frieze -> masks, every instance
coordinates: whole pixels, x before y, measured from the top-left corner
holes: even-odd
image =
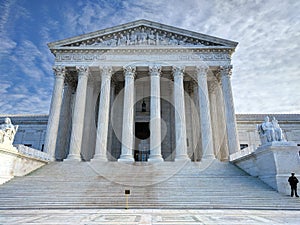
[[[162,46],[209,46],[222,46],[221,44],[195,38],[187,36],[153,28],[144,26],[140,26],[135,28],[125,30],[102,36],[96,37],[66,45],[63,47],[73,47],[92,46],[107,47],[130,46],[155,46],[153,45]]]
[[[90,54],[74,53],[64,53],[56,55],[56,62],[88,62],[101,61],[105,61],[114,60],[112,61],[133,59],[140,60],[166,60],[189,61],[231,61],[231,55],[227,53],[209,52],[211,53],[181,53],[181,52],[170,54],[135,54],[135,52],[127,52],[127,54],[104,54],[94,53]]]

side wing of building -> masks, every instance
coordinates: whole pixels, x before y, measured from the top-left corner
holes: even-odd
[[[3,124],[6,117],[9,117],[14,125],[19,125],[18,130],[15,136],[14,140],[14,144],[21,144],[38,150],[43,151],[44,149],[44,145],[45,139],[48,120],[48,115],[0,115],[0,124]]]
[[[18,131],[15,137],[14,144],[21,144],[43,151],[47,126],[48,119],[48,115],[0,115],[0,123],[2,124],[5,118],[7,117],[11,118],[13,125],[19,125]],[[257,130],[257,125],[261,124],[267,114],[237,114],[236,116],[238,133],[240,146],[241,149],[248,147],[256,148],[260,145],[260,141],[259,136]],[[283,131],[286,140],[295,142],[300,147],[300,114],[268,114],[268,116],[272,117],[274,116],[279,122],[279,124]]]

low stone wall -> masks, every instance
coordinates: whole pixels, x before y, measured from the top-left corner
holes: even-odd
[[[274,142],[267,145],[258,147],[255,151],[251,151],[248,149],[244,149],[249,153],[245,155],[242,150],[240,153],[233,154],[230,158],[232,163],[233,163],[251,175],[259,177],[263,181],[270,186],[279,192],[285,194],[290,195],[290,187],[287,180],[291,174],[291,172],[295,172],[299,179],[300,177],[300,159],[299,155],[300,147],[298,147],[294,144],[289,142],[279,143]]]
[[[13,178],[15,176],[23,176],[45,165],[49,162],[49,158],[47,154],[42,152],[22,145],[18,145],[15,147],[7,145],[0,143],[0,184],[2,184]]]

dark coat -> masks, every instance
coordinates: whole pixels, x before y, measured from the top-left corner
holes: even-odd
[[[296,187],[298,182],[299,182],[297,178],[294,176],[290,176],[292,177],[289,177],[288,181],[290,185],[290,186],[295,187]]]

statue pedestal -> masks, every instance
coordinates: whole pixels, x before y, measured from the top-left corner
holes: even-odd
[[[290,187],[287,181],[288,177],[290,176],[291,172],[295,172],[299,177],[300,173],[300,163],[299,152],[300,148],[292,143],[271,143],[271,145],[261,146],[255,151],[256,160],[256,164],[258,168],[259,174],[259,178],[281,193],[290,194]]]
[[[296,177],[300,177],[300,148],[295,143],[291,142],[271,142],[257,148],[255,151],[250,154],[244,156],[233,160],[232,162],[242,169],[248,173],[253,176],[257,176],[263,181],[276,190],[281,193],[289,195],[290,193],[290,187],[288,181],[287,181],[292,172],[295,172]]]

